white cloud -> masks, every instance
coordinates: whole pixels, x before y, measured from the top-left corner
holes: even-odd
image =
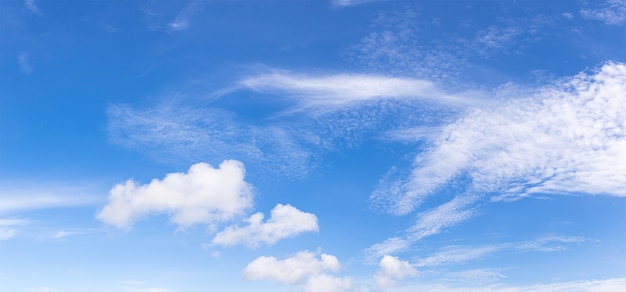
[[[464,191],[474,194],[492,194],[492,200],[510,200],[534,194],[580,193],[626,196],[626,71],[626,65],[619,63],[608,63],[593,75],[581,74],[556,84],[539,89],[530,97],[505,101],[498,105],[477,109],[445,128],[430,150],[419,155],[415,161],[415,167],[408,177],[389,182],[373,195],[373,200],[387,202],[389,211],[394,213],[405,214],[416,208],[422,200],[447,184],[461,178],[471,181]]]
[[[311,276],[307,281],[303,287],[305,292],[355,292],[359,291],[358,287],[357,287],[352,279],[348,277],[337,277],[326,274],[321,274],[319,275]]]
[[[16,235],[17,231],[15,229],[9,228],[0,228],[0,240],[7,240],[12,238]]]
[[[426,267],[447,265],[465,262],[484,257],[499,252],[508,251],[527,252],[531,251],[542,252],[555,252],[565,250],[567,246],[584,242],[590,241],[584,238],[572,236],[554,235],[547,235],[526,241],[512,242],[479,246],[445,246],[438,251],[430,255],[421,257],[414,262],[411,266],[418,267]],[[408,229],[406,239],[398,238],[390,238],[382,243],[376,244],[365,250],[365,255],[370,258],[379,257],[387,257],[386,251],[390,253],[401,253],[421,238],[415,237],[412,230]]]
[[[415,127],[393,130],[386,133],[384,137],[388,140],[393,141],[400,141],[413,142],[426,140],[430,140],[435,138],[441,133],[442,127],[429,127],[419,126]]]
[[[196,1],[194,0],[178,13],[176,17],[172,22],[168,23],[168,31],[177,31],[186,30],[189,26],[191,16],[195,13],[201,9],[202,1]]]
[[[187,173],[169,173],[163,180],[153,179],[149,184],[139,185],[131,180],[117,185],[111,189],[108,204],[97,214],[97,218],[106,223],[125,229],[130,228],[135,221],[142,217],[151,213],[163,213],[170,214],[170,220],[182,227],[198,223],[205,223],[210,225],[229,220],[235,216],[240,215],[252,205],[252,187],[244,181],[245,171],[243,163],[233,160],[225,160],[217,169],[205,163],[199,163],[192,165]]]
[[[386,240],[380,243],[375,244],[365,250],[365,254],[368,259],[376,258],[387,255],[402,252],[406,250],[410,247],[411,242],[405,239],[397,237],[393,237]]]
[[[382,0],[331,0],[331,3],[333,6],[346,7],[364,4],[369,2],[380,1]]]
[[[256,259],[247,265],[243,273],[244,280],[262,280],[260,279],[274,280],[286,284],[293,284],[302,283],[310,277],[322,274],[327,271],[331,272],[335,272],[339,270],[340,266],[338,259],[334,256],[326,254],[321,254],[319,260],[313,252],[303,251],[281,261],[274,257],[269,257],[263,256]]]
[[[271,217],[265,222],[263,222],[264,215],[260,212],[252,215],[247,221],[248,225],[242,227],[238,226],[231,226],[216,234],[213,240],[213,244],[224,245],[228,245],[245,244],[250,247],[257,247],[261,242],[270,245],[275,243],[281,239],[291,237],[304,232],[315,232],[319,230],[318,222],[317,218],[314,214],[303,212],[290,205],[277,204],[271,211]]]
[[[207,160],[214,163],[233,157],[243,160],[247,165],[253,164],[255,169],[295,176],[300,176],[307,172],[313,156],[304,146],[309,144],[320,147],[317,136],[291,124],[262,126],[245,123],[237,120],[234,113],[221,109],[191,107],[179,104],[162,104],[153,108],[142,110],[123,105],[110,106],[108,112],[108,126],[111,139],[116,143],[131,148],[140,147],[162,159],[173,157],[190,161]]]
[[[459,246],[451,246],[445,247],[439,252],[433,255],[417,260],[414,266],[420,267],[444,265],[468,261],[486,256],[502,249],[502,246],[492,245],[473,247]]]
[[[12,238],[16,235],[18,231],[15,227],[27,224],[30,221],[23,219],[1,219],[0,217],[0,240],[7,240]]]
[[[558,235],[550,235],[527,241],[496,244],[480,246],[448,246],[444,247],[439,251],[429,256],[418,259],[413,265],[417,267],[423,267],[447,265],[464,262],[484,257],[498,252],[509,251],[519,251],[523,252],[527,251],[550,252],[561,251],[566,249],[565,245],[580,243],[586,241],[584,238]]]
[[[376,282],[378,287],[383,288],[391,287],[395,285],[395,281],[403,279],[407,277],[413,277],[417,275],[418,271],[407,261],[403,261],[396,257],[385,255],[381,260],[379,264],[379,268],[374,278]]]
[[[444,228],[455,225],[468,219],[473,215],[474,211],[468,207],[478,199],[474,196],[457,196],[452,200],[437,207],[419,214],[416,222],[408,231],[411,235],[409,236],[412,241],[416,241],[429,236],[440,232]]]
[[[449,279],[461,281],[478,281],[482,282],[491,281],[495,281],[507,278],[507,276],[499,272],[486,269],[476,269],[470,270],[450,273]]]
[[[97,197],[90,195],[97,192],[94,187],[85,185],[62,185],[28,181],[0,185],[0,214],[12,213],[31,210],[66,207],[72,207],[93,204],[98,201]]]
[[[41,15],[41,12],[35,3],[35,0],[24,0],[24,6],[32,13],[36,15]]]
[[[28,75],[32,73],[33,71],[32,63],[30,59],[30,54],[26,52],[21,52],[18,56],[18,62],[20,69],[20,70],[23,74]]]
[[[59,292],[59,290],[53,288],[47,287],[38,287],[34,288],[26,288],[25,290],[28,292]]]
[[[580,12],[581,16],[584,18],[601,21],[608,25],[620,25],[626,22],[626,0],[605,0],[601,8],[593,9],[582,9]]]
[[[413,285],[389,289],[390,292],[431,291],[469,292],[474,291],[509,292],[567,292],[571,291],[590,292],[620,292],[626,290],[626,278],[612,278],[614,279],[592,280],[587,280],[567,282],[560,282],[548,284],[540,284],[528,286],[513,286],[493,285],[478,287],[460,287],[441,285]]]
[[[276,71],[271,73],[245,78],[239,81],[239,85],[254,91],[286,94],[299,100],[302,107],[338,107],[352,105],[356,103],[384,98],[397,99],[409,99],[416,98],[444,104],[461,105],[476,104],[480,102],[478,92],[450,93],[446,92],[430,81],[419,79],[393,77],[378,75],[354,74],[321,75],[315,76],[294,74],[287,72]]]

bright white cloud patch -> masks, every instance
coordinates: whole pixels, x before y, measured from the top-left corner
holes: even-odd
[[[170,214],[170,220],[182,227],[198,223],[212,224],[232,219],[235,215],[240,215],[252,205],[252,187],[244,181],[245,171],[243,163],[233,160],[228,160],[221,163],[218,169],[204,163],[199,163],[192,165],[187,173],[169,173],[163,180],[153,179],[149,184],[139,185],[130,179],[126,183],[116,185],[110,192],[109,203],[97,214],[97,218],[108,224],[125,229],[130,228],[135,221],[143,216],[153,213],[163,213]]]
[[[243,273],[244,280],[259,280],[263,279],[274,280],[286,284],[295,284],[304,282],[307,278],[327,272],[335,272],[339,270],[340,266],[338,259],[334,256],[326,254],[321,254],[319,260],[314,252],[302,251],[289,258],[282,260],[272,257],[263,256],[256,259],[247,265]]]
[[[332,107],[343,106],[365,101],[383,98],[403,99],[412,98],[418,98],[440,103],[462,105],[477,103],[479,99],[474,99],[478,93],[469,93],[456,94],[448,93],[441,89],[432,82],[426,80],[394,77],[377,75],[347,74],[312,76],[291,74],[287,72],[276,72],[247,78],[239,82],[241,86],[260,92],[276,92],[288,94],[295,98],[299,99],[303,106],[307,107],[316,106],[325,106]]]
[[[374,277],[378,287],[384,288],[389,287],[395,285],[395,281],[408,277],[413,277],[417,275],[418,271],[407,261],[403,261],[396,257],[385,255],[381,260],[379,264],[379,269]]]
[[[261,242],[270,245],[275,243],[281,239],[291,237],[304,232],[315,232],[319,230],[318,222],[317,218],[314,214],[303,212],[290,205],[277,204],[271,212],[271,217],[265,222],[263,222],[264,215],[261,212],[253,214],[247,221],[248,225],[242,227],[238,226],[227,227],[225,230],[218,233],[213,240],[213,244],[224,245],[228,245],[245,244],[250,247],[257,247]]]
[[[273,280],[285,284],[298,286],[305,292],[340,292],[358,291],[358,287],[354,283],[352,279],[347,277],[338,277],[330,275],[329,273],[337,272],[340,268],[340,263],[336,257],[328,254],[321,254],[318,259],[317,254],[307,251],[302,251],[291,257],[281,260],[274,257],[269,257],[263,256],[256,259],[247,265],[243,273],[244,280]]]
[[[408,178],[390,182],[395,187],[383,186],[381,191],[374,193],[373,199],[387,201],[391,212],[405,214],[417,207],[423,199],[456,178],[467,177],[471,182],[465,191],[480,194],[494,194],[493,200],[514,199],[533,194],[584,193],[626,196],[626,65],[619,63],[608,63],[592,76],[582,73],[561,83],[540,89],[531,97],[506,101],[500,105],[476,110],[456,122],[444,128],[442,136],[435,142],[431,150],[417,157],[415,162],[416,166]]]

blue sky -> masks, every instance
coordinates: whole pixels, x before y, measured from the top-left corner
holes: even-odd
[[[626,291],[626,230],[623,225],[626,203],[626,1],[387,1],[363,0],[297,1],[0,1],[0,290],[40,292],[103,291],[158,292],[237,291]]]

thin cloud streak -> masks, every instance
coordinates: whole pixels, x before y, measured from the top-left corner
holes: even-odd
[[[302,108],[319,107],[339,108],[359,103],[381,99],[419,99],[454,106],[466,106],[482,104],[481,93],[477,92],[467,92],[453,93],[445,92],[434,83],[426,80],[363,74],[353,74],[349,73],[332,75],[321,75],[317,76],[292,74],[288,72],[275,72],[244,78],[238,82],[239,86],[262,93],[277,93],[286,95],[298,101]]]

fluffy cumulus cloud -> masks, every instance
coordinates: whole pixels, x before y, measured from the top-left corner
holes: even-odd
[[[381,288],[389,287],[395,285],[395,281],[408,277],[412,277],[417,275],[418,271],[407,261],[403,261],[396,257],[385,255],[381,260],[379,264],[379,268],[375,276],[374,276],[377,286]]]
[[[280,260],[274,257],[269,257],[263,256],[256,259],[252,262],[248,264],[243,273],[244,279],[250,280],[269,279],[278,281],[285,284],[293,284],[302,282],[310,276],[317,275],[327,271],[336,272],[340,267],[340,263],[336,257],[328,254],[321,254],[318,260],[317,254],[307,251],[297,253],[293,256],[283,260]]]
[[[383,199],[392,213],[405,214],[415,209],[424,198],[451,182],[469,180],[466,192],[480,194],[493,194],[492,200],[509,200],[535,194],[581,193],[626,196],[626,64],[608,63],[594,74],[581,74],[560,83],[539,89],[531,97],[509,100],[494,106],[477,109],[445,128],[430,150],[418,156],[415,161],[415,167],[407,178],[391,181],[372,195],[375,200]]]
[[[164,213],[170,215],[170,220],[182,227],[198,223],[213,224],[231,219],[235,216],[240,215],[252,205],[252,187],[244,181],[245,171],[244,166],[240,161],[228,160],[221,163],[219,168],[214,168],[210,165],[205,163],[198,163],[191,166],[187,173],[169,173],[162,179],[153,179],[149,184],[139,185],[132,180],[117,185],[111,189],[108,204],[97,214],[97,218],[106,223],[124,229],[130,228],[134,222],[143,216],[153,213]]]
[[[242,227],[238,226],[231,226],[218,233],[213,240],[213,244],[224,245],[228,245],[245,244],[250,247],[257,247],[261,242],[270,245],[275,243],[281,239],[291,237],[304,232],[315,232],[319,230],[318,222],[317,218],[314,214],[303,212],[290,205],[277,204],[271,212],[271,216],[267,221],[263,222],[264,215],[260,212],[252,215],[247,221],[248,225]]]
[[[337,277],[327,274],[330,272],[337,272],[340,268],[340,263],[336,257],[328,254],[321,254],[319,257],[314,253],[307,251],[302,251],[291,257],[281,260],[274,257],[263,256],[256,259],[247,265],[243,273],[244,280],[273,280],[285,284],[300,286],[304,291],[311,292],[334,291],[356,291],[354,284],[350,278]]]

